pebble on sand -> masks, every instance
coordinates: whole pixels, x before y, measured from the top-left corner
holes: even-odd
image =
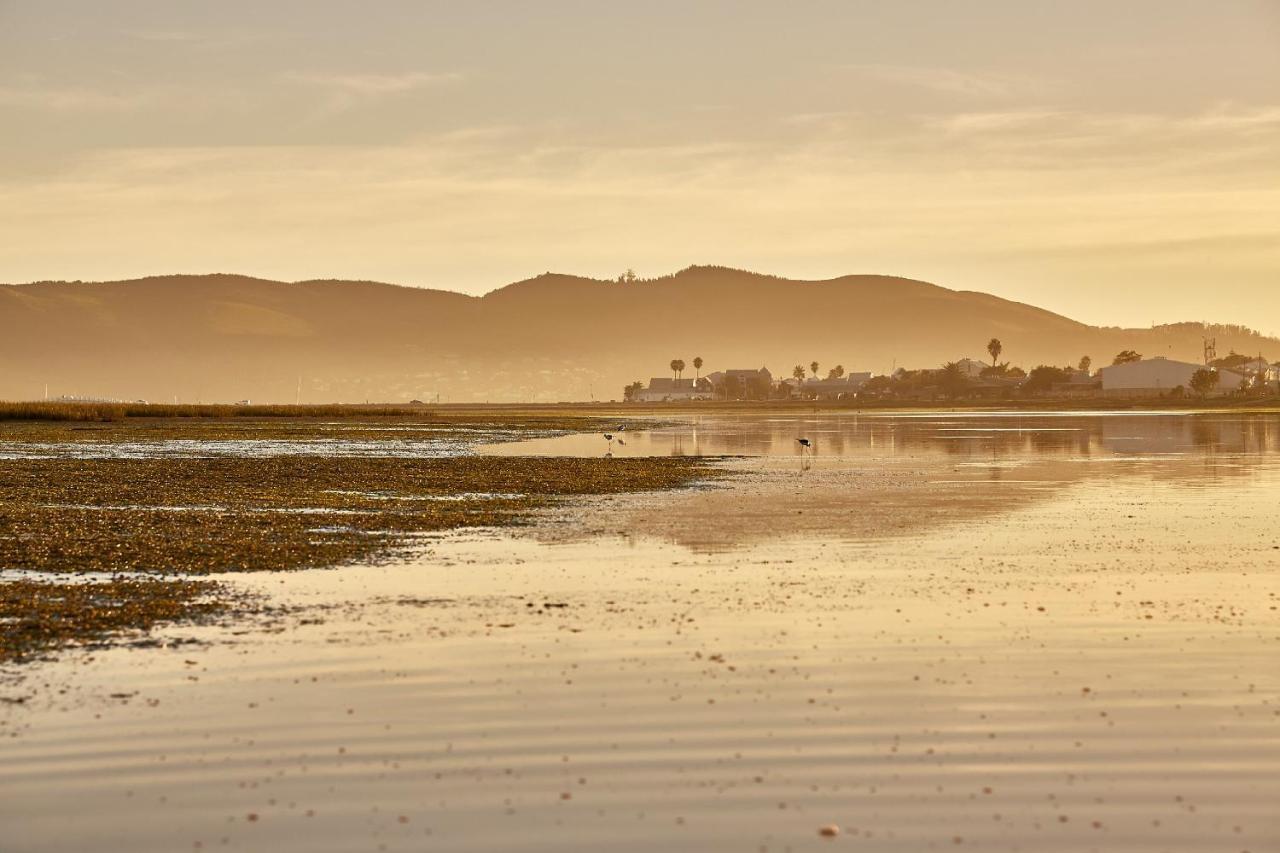
[[[835,824],[829,824],[823,826],[818,829],[818,834],[823,837],[832,838],[838,836],[841,830],[839,826]]]

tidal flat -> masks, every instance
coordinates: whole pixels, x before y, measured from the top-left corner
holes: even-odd
[[[480,484],[432,468],[451,459],[388,447],[388,481],[354,488],[339,481],[371,457],[334,436],[324,460],[257,447],[223,493],[182,491],[187,451],[159,444],[145,453],[47,451],[57,461],[128,466],[148,506],[264,507],[254,495],[278,478],[282,507],[360,511],[308,516],[314,529],[359,525],[366,512],[397,512],[411,489],[429,505],[544,495],[512,510],[513,525],[403,525],[394,547],[251,572],[235,562],[148,576],[209,583],[259,603],[242,614],[152,624],[147,643],[51,647],[37,659],[4,666],[0,708],[0,818],[7,850],[653,850],[809,850],[1266,851],[1280,844],[1280,669],[1280,420],[1273,413],[970,413],[762,414],[708,416],[626,430],[626,445],[605,443],[599,423],[469,443],[457,458],[485,473]],[[4,493],[60,504],[128,506],[111,487],[41,499],[40,478],[14,453]],[[561,471],[595,485],[565,494]],[[313,479],[330,498],[290,490]],[[58,577],[27,568],[4,577]],[[229,461],[208,450],[198,465]]]
[[[602,426],[588,419],[535,416],[472,423],[399,417],[391,424],[360,420],[314,421],[131,420],[91,427],[57,422],[27,422],[0,428],[0,570],[10,575],[0,597],[0,662],[27,657],[70,642],[100,645],[163,622],[204,619],[252,607],[223,585],[190,577],[220,572],[293,570],[390,559],[411,535],[429,531],[522,523],[531,511],[568,496],[673,488],[719,475],[699,460],[667,458],[603,459],[494,458],[473,455],[473,446],[505,438],[557,435]]]

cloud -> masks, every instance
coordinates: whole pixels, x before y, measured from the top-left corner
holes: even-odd
[[[876,81],[922,89],[947,94],[969,97],[1006,97],[1036,91],[1043,91],[1048,87],[1044,81],[1028,77],[986,72],[969,72],[939,67],[884,64],[856,64],[843,66],[842,69]]]
[[[291,82],[314,86],[342,96],[374,97],[399,94],[455,83],[463,78],[459,72],[426,72],[416,71],[397,73],[329,73],[291,72],[285,76]]]
[[[126,37],[142,41],[169,43],[188,43],[201,40],[201,36],[189,32],[177,30],[135,29],[130,29],[120,31]]]
[[[10,86],[0,86],[0,106],[10,107],[56,113],[77,113],[128,112],[145,105],[153,99],[153,93],[141,91],[120,92],[97,90],[91,88],[54,86],[35,82]]]

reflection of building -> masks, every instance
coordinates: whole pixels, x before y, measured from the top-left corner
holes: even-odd
[[[1169,393],[1178,387],[1189,393],[1192,376],[1199,370],[1204,369],[1204,365],[1178,361],[1161,357],[1136,361],[1102,368],[1097,372],[1101,378],[1103,394],[1115,396],[1158,396]],[[1218,384],[1213,393],[1218,394],[1231,392],[1240,387],[1243,375],[1230,370],[1220,369]]]
[[[692,379],[677,379],[665,377],[655,377],[650,379],[648,387],[634,392],[632,399],[638,402],[658,402],[700,400],[711,399],[713,392],[712,385],[708,378]]]

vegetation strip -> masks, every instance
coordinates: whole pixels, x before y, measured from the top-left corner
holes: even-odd
[[[0,662],[24,661],[55,648],[72,643],[90,645],[109,642],[122,631],[147,631],[158,623],[174,621],[205,621],[225,612],[230,602],[219,585],[209,581],[143,578],[139,579],[115,578],[105,582],[60,582],[26,579],[0,582]]]
[[[389,559],[410,534],[456,528],[520,524],[534,511],[566,497],[670,489],[720,475],[703,460],[679,458],[614,458],[460,457],[429,459],[296,455],[262,458],[8,459],[0,461],[0,569],[59,573],[65,582],[23,580],[0,582],[0,661],[20,659],[37,651],[73,642],[96,643],[117,630],[147,630],[158,623],[205,618],[232,610],[234,597],[225,586],[188,577],[215,572],[301,569]],[[99,573],[114,577],[107,583],[67,582],[65,576]],[[144,574],[127,579],[121,572]]]

